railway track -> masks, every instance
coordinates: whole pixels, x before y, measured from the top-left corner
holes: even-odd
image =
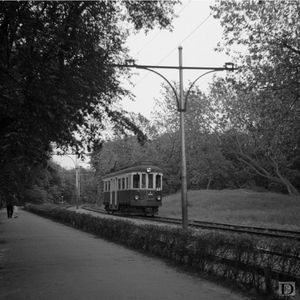
[[[274,238],[285,238],[300,241],[300,231],[292,230],[284,230],[272,228],[260,227],[254,226],[240,225],[225,223],[212,222],[191,220],[189,222],[189,227],[194,228],[204,229],[211,230],[232,232],[237,233],[245,233],[254,235],[258,236],[262,236]],[[115,216],[126,218],[135,219],[144,219],[151,222],[158,222],[167,224],[178,225],[182,224],[182,219],[155,216],[155,217],[136,216],[126,215],[116,213]],[[103,214],[107,214],[106,210],[88,206],[82,206],[83,209]]]

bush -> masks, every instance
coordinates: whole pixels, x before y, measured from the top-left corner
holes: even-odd
[[[67,224],[94,234],[102,238],[114,241],[132,248],[145,251],[152,254],[172,261],[179,265],[187,267],[193,271],[205,272],[240,284],[249,289],[254,289],[258,292],[275,291],[278,285],[278,281],[291,281],[296,282],[296,286],[300,287],[300,248],[298,242],[287,240],[274,240],[250,236],[245,234],[228,234],[217,232],[204,232],[192,230],[184,232],[179,228],[151,225],[138,225],[130,221],[96,217],[49,206],[26,205],[25,209],[36,214]]]

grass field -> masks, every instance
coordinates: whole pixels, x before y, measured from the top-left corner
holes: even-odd
[[[300,197],[292,197],[276,193],[262,192],[258,192],[242,189],[236,190],[196,190],[188,192],[188,219],[206,221],[223,222],[237,224],[252,225],[286,229],[293,229],[300,230]],[[177,217],[181,218],[181,194],[177,193],[163,198],[163,204],[159,211],[159,216]]]

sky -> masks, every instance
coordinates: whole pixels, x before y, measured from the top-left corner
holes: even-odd
[[[173,22],[173,31],[155,29],[146,35],[142,32],[129,38],[127,44],[130,50],[130,54],[135,60],[136,64],[143,65],[166,66],[179,66],[179,46],[183,47],[182,54],[183,66],[190,67],[223,67],[225,63],[232,61],[224,53],[220,53],[214,50],[219,42],[221,41],[222,31],[219,20],[214,19],[211,13],[209,6],[214,5],[216,1],[193,0],[189,1],[182,1],[182,4],[176,6],[175,12],[178,16]],[[130,90],[135,96],[135,103],[126,98],[122,101],[123,109],[130,111],[139,112],[149,119],[154,103],[153,98],[159,98],[164,80],[159,76],[147,70],[136,69],[132,69],[132,73],[137,74],[132,77],[133,87],[125,82],[123,86]],[[183,70],[183,82],[184,88],[188,88],[195,79],[207,71],[199,70]],[[155,69],[170,81],[179,81],[179,70]],[[212,79],[214,73],[204,76],[195,84],[204,91],[207,87],[207,83]]]
[[[146,35],[142,32],[136,35],[130,36],[127,42],[127,46],[130,50],[130,54],[135,60],[136,64],[143,65],[166,66],[179,66],[179,54],[178,47],[183,46],[182,54],[183,66],[190,67],[223,67],[225,63],[232,61],[226,55],[215,51],[217,44],[221,41],[222,31],[219,21],[213,18],[209,6],[213,5],[217,2],[213,0],[206,1],[204,0],[192,0],[188,1],[182,1],[182,4],[175,7],[175,12],[178,16],[173,22],[173,31],[155,29]],[[132,69],[132,73],[136,74],[130,80],[135,84],[132,86],[124,79],[123,86],[131,91],[135,96],[135,101],[133,102],[126,97],[120,104],[125,110],[143,114],[145,117],[150,118],[154,105],[154,98],[159,98],[164,80],[159,76],[149,71],[145,70]],[[206,71],[198,70],[183,70],[183,82],[184,88],[188,88],[189,84]],[[160,69],[156,70],[170,81],[179,81],[179,70],[170,70]],[[74,168],[75,156],[67,157],[69,156],[59,157],[55,156],[54,160],[67,168]],[[196,85],[204,91],[207,87],[207,83],[213,78],[211,73],[200,78]],[[85,163],[79,161],[79,165],[86,167]]]
[[[55,162],[59,164],[63,167],[67,169],[74,169],[77,167],[89,168],[89,159],[87,156],[84,161],[80,160],[81,159],[76,159],[76,155],[67,155],[61,156],[55,155],[52,157],[54,161]]]

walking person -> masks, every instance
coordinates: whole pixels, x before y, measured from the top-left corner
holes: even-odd
[[[8,197],[6,201],[7,211],[7,217],[10,218],[14,217],[18,217],[18,210],[17,206],[18,202],[15,194],[13,193],[9,193]],[[16,212],[16,214],[14,214],[14,213],[14,208]]]
[[[11,197],[11,203],[13,207],[12,214],[11,212],[11,217],[16,218],[18,218],[18,201],[16,195],[13,193]]]
[[[13,206],[10,200],[9,199],[6,206],[7,208],[7,216],[8,218],[12,218],[13,212]]]
[[[19,206],[15,205],[13,207],[13,214],[14,218],[18,218],[18,207]]]

